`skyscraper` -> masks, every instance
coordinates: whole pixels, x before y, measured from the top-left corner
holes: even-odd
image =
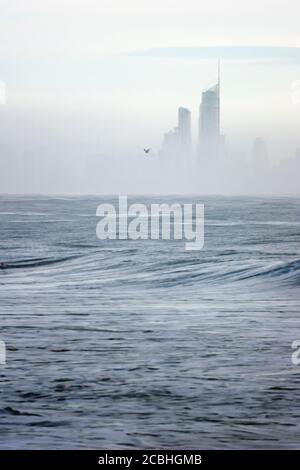
[[[220,134],[220,62],[218,68],[218,83],[202,93],[202,99],[199,111],[199,151],[201,156],[210,157],[218,156],[221,150],[222,138]]]
[[[171,130],[164,134],[164,138],[162,147],[161,151],[161,155],[165,158],[169,158],[173,160],[174,160],[174,158],[178,153],[178,127],[177,127],[172,130]]]
[[[255,171],[259,173],[267,170],[269,165],[269,161],[267,147],[265,141],[261,138],[259,137],[254,140],[252,150],[252,161],[254,168]]]
[[[219,124],[219,85],[216,85],[202,93],[202,101],[200,106],[199,127],[199,138],[205,140],[214,140],[219,137],[220,133]]]
[[[179,151],[186,157],[190,155],[192,147],[191,128],[191,112],[187,109],[181,106],[178,110],[178,137]]]
[[[168,158],[174,162],[181,163],[186,164],[189,159],[191,155],[192,149],[191,124],[191,114],[189,110],[185,108],[181,107],[178,110],[178,126],[164,135],[164,139],[162,148],[161,155]]]

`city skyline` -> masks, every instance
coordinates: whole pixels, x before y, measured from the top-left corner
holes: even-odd
[[[115,1],[113,8],[106,2],[75,0],[70,9],[69,0],[44,0],[42,7],[37,0],[29,0],[23,6],[13,0],[3,5],[1,18],[0,75],[0,191],[5,192],[109,192],[125,190],[132,191],[165,191],[169,185],[168,168],[174,180],[175,191],[186,178],[183,191],[296,191],[297,187],[289,181],[295,174],[296,149],[300,147],[299,130],[300,92],[299,64],[300,58],[298,18],[299,4],[294,0],[278,0],[275,10],[270,2],[254,1],[239,7],[235,0],[203,2],[189,0],[183,4],[172,5],[155,0],[150,4],[144,0]],[[200,168],[185,178],[185,165],[157,161],[164,130],[173,129],[165,136],[172,148],[178,138],[189,156],[187,162],[204,161],[200,154],[210,153],[198,147],[199,137],[209,136],[209,121],[215,132],[216,143],[208,146],[224,149],[225,173],[222,162],[215,166],[216,175],[202,181],[199,177]],[[258,174],[257,180],[264,180],[257,189],[249,175],[254,174],[253,147],[256,138],[264,139],[271,172]],[[209,91],[216,82],[216,62],[219,56],[222,60],[221,107],[204,105],[217,94]],[[203,130],[198,124],[199,106],[203,100]],[[149,158],[145,158],[143,148],[151,148]],[[182,115],[176,117],[180,105]],[[216,118],[221,118],[221,130]]]
[[[198,158],[214,158],[222,155],[224,151],[222,147],[224,140],[221,135],[220,122],[220,89],[221,85],[220,78],[220,59],[218,59],[218,76],[217,83],[206,90],[202,92],[198,118],[198,139],[196,153]],[[162,148],[160,153],[163,158],[169,157],[173,157],[178,160],[184,158],[190,160],[191,155],[195,152],[192,141],[191,120],[191,110],[181,106],[178,109],[178,124],[174,129],[165,133]]]
[[[198,122],[198,141],[193,145],[191,130],[191,111],[183,106],[178,107],[178,119],[177,126],[165,133],[161,150],[159,155],[164,159],[168,158],[172,162],[178,164],[184,160],[188,163],[191,163],[191,156],[194,156],[194,162],[201,163],[201,159],[206,159],[210,160],[225,156],[225,136],[221,134],[221,124],[220,120],[221,110],[221,62],[219,57],[218,62],[217,83],[202,91],[201,96],[201,101],[199,105]],[[269,163],[267,153],[266,146],[263,138],[259,136],[253,140],[252,154],[252,158],[258,168],[260,158],[262,161],[262,166],[266,167]]]

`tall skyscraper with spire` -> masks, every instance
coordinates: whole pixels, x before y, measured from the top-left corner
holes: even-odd
[[[221,150],[222,138],[220,132],[220,60],[218,63],[218,80],[217,84],[202,93],[202,100],[200,105],[199,114],[199,150],[200,156],[211,158],[220,155]]]

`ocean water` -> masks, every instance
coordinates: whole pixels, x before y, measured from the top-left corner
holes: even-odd
[[[0,447],[9,449],[72,448],[107,449],[143,449],[158,448],[221,449],[300,448],[300,366],[292,363],[292,342],[300,339],[300,198],[148,197],[131,198],[130,202],[205,202],[205,245],[202,251],[185,251],[183,241],[101,241],[96,238],[96,208],[100,202],[117,202],[113,197],[32,197],[0,196],[0,260],[8,265],[0,271],[0,337],[7,345],[7,364],[0,367]]]

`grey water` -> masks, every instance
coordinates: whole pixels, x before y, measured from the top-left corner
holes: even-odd
[[[218,197],[132,197],[129,202],[200,202],[205,204],[205,245],[202,251],[186,251],[183,240],[97,240],[96,235],[96,207],[103,202],[118,203],[114,197],[67,197],[0,196],[0,259],[7,267],[0,270],[0,340],[5,341],[7,352],[6,366],[0,366],[0,449],[59,449],[63,448],[94,449],[249,449],[300,448],[300,366],[292,362],[292,342],[300,339],[300,199],[295,197],[276,198]]]

